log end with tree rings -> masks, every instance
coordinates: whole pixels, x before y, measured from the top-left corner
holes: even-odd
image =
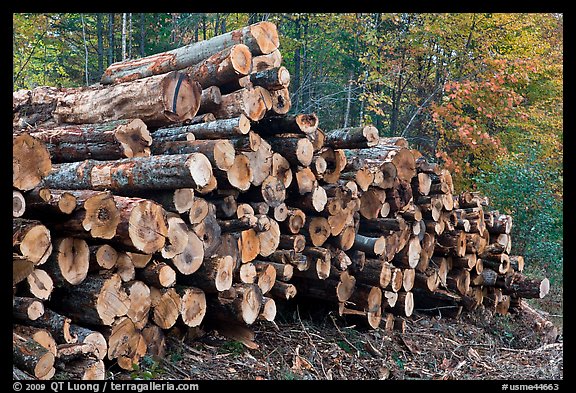
[[[282,180],[274,176],[269,176],[264,179],[261,185],[261,191],[264,201],[268,203],[271,207],[275,207],[284,202],[286,195],[286,189]]]
[[[124,152],[124,156],[129,158],[134,157],[144,157],[150,155],[150,146],[152,143],[152,138],[145,123],[140,119],[134,119],[128,123],[120,125],[115,132],[115,137],[120,144]]]
[[[168,235],[168,226],[166,220],[164,209],[159,204],[149,200],[144,200],[137,203],[130,213],[128,233],[133,244],[140,252],[147,254],[151,254],[164,248],[166,238]]]
[[[85,230],[90,232],[91,236],[95,238],[107,239],[111,239],[115,236],[117,227],[120,221],[120,212],[116,204],[112,193],[107,191],[103,191],[87,198],[83,205],[85,213],[82,225]]]
[[[278,49],[280,44],[278,32],[276,25],[270,22],[266,21],[262,21],[250,26],[250,32],[256,43],[259,51],[252,54],[259,55],[266,55],[271,53]]]
[[[38,139],[33,137],[26,133],[13,137],[13,187],[21,191],[28,191],[40,184],[41,180],[49,174],[52,169],[52,164],[49,152],[45,144]]]
[[[188,75],[184,73],[176,71],[172,71],[163,78],[162,83],[164,111],[164,115],[172,122],[180,122],[191,119],[197,114],[201,102],[202,88],[197,81],[190,79]]]
[[[26,203],[25,199],[23,195],[20,191],[14,190],[13,191],[13,217],[21,217],[24,213],[26,209]]]
[[[187,167],[196,187],[201,188],[206,187],[210,182],[213,178],[213,174],[212,165],[210,161],[204,154],[200,153],[192,153],[187,160]]]
[[[242,154],[237,154],[234,158],[231,167],[227,171],[227,178],[231,185],[239,190],[243,191],[247,191],[250,187],[253,180],[253,175],[252,170],[249,159],[246,155]]]

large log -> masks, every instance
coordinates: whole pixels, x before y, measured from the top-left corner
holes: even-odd
[[[368,148],[377,145],[379,140],[378,129],[373,126],[369,125],[362,127],[351,127],[333,130],[326,132],[326,136],[324,144],[335,149],[359,149]]]
[[[235,136],[245,136],[250,130],[250,121],[245,115],[241,114],[240,116],[234,118],[222,119],[218,119],[211,121],[196,124],[171,126],[157,129],[152,133],[152,138],[174,138],[174,140],[186,140],[186,134],[190,134],[194,135],[195,139],[218,139],[231,138]],[[180,139],[175,138],[179,135],[185,135]]]
[[[89,158],[99,160],[109,160],[134,157],[149,156],[152,139],[145,123],[139,119],[125,119],[96,124],[64,125],[52,128],[39,127],[32,130],[30,135],[44,142],[49,152],[53,163],[80,161]]]
[[[53,376],[55,358],[54,354],[30,338],[26,338],[19,335],[17,333],[13,333],[13,354],[12,358],[15,365],[39,379],[46,379],[50,372]]]
[[[54,118],[60,123],[71,123],[75,124],[98,123],[115,120],[139,118],[150,127],[156,127],[192,119],[197,113],[200,105],[202,90],[200,84],[190,78],[184,73],[174,71],[170,73],[108,86],[92,86],[68,90],[59,101],[54,111]]]
[[[201,41],[177,48],[173,50],[138,59],[114,63],[107,68],[101,78],[103,84],[115,83],[147,77],[185,68],[201,62],[205,59],[231,46],[238,44],[245,44],[253,55],[259,55],[268,54],[275,51],[279,45],[278,31],[273,23],[264,21],[216,36],[210,39]]]
[[[112,161],[106,161],[86,160],[81,162],[57,164],[52,169],[51,173],[42,180],[42,187],[62,189],[79,189],[108,190],[120,194],[136,194],[141,191],[163,189],[170,189],[187,188],[200,189],[208,185],[213,176],[212,165],[206,156],[200,153],[130,158]]]
[[[248,87],[223,95],[220,105],[211,111],[217,119],[222,119],[235,118],[244,115],[252,121],[257,121],[263,118],[267,110],[265,100],[258,89]]]

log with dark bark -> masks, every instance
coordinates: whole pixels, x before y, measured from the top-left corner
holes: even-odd
[[[193,134],[195,139],[218,139],[231,138],[237,136],[245,136],[250,130],[250,120],[242,114],[238,117],[223,119],[217,119],[210,121],[196,124],[186,125],[172,126],[156,129],[152,134],[153,139],[171,138],[174,140],[189,140],[186,134]]]
[[[15,365],[37,378],[40,379],[50,379],[53,374],[54,376],[54,367],[55,358],[54,354],[30,338],[23,337],[16,333],[13,333],[13,356],[12,358]]]
[[[107,68],[101,78],[101,84],[118,83],[176,70],[180,70],[199,63],[205,59],[233,45],[245,44],[253,55],[263,55],[271,53],[278,49],[279,43],[277,28],[273,23],[265,21],[248,26],[201,41],[177,48],[173,50],[138,59],[114,63]]]
[[[44,315],[45,309],[43,303],[38,299],[30,297],[13,296],[13,310],[12,314],[15,319],[22,321],[27,324],[28,321],[34,321],[38,319]]]

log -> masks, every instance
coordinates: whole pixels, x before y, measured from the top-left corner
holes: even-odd
[[[59,99],[53,115],[57,122],[62,123],[84,124],[99,123],[116,120],[139,118],[149,127],[159,127],[175,122],[179,122],[191,119],[197,114],[200,103],[202,90],[200,84],[192,80],[185,73],[175,71],[142,79],[129,81],[110,86],[100,85],[66,90],[63,96]]]
[[[13,333],[15,333],[19,336],[29,341],[30,340],[34,341],[47,350],[55,356],[57,356],[57,346],[56,342],[49,331],[45,329],[29,326],[17,324],[13,324],[12,329]]]
[[[279,223],[281,230],[285,233],[294,234],[298,234],[304,225],[306,221],[306,214],[300,209],[291,207],[287,207],[287,218],[283,221]]]
[[[81,326],[74,324],[70,324],[69,330],[74,342],[79,344],[90,345],[92,348],[91,354],[98,359],[104,359],[107,353],[108,349],[108,344],[104,336],[100,332]]]
[[[39,300],[34,298],[27,297],[13,296],[13,310],[12,314],[14,318],[20,320],[24,323],[26,323],[29,321],[34,321],[42,317],[45,311],[43,303]]]
[[[283,88],[276,90],[271,91],[270,94],[272,101],[272,108],[267,112],[273,115],[283,115],[288,113],[291,107],[291,102],[290,93],[287,87],[283,87]]]
[[[138,59],[114,63],[107,68],[101,78],[101,83],[105,84],[122,82],[164,73],[174,70],[179,70],[200,63],[205,59],[233,45],[245,44],[253,55],[264,55],[274,52],[279,46],[278,33],[275,24],[265,21],[248,26],[201,41],[177,48],[173,50]]]
[[[250,119],[242,114],[237,117],[224,119],[217,119],[202,123],[188,125],[174,126],[170,126],[156,129],[152,134],[153,139],[167,138],[171,138],[175,140],[189,140],[187,136],[189,134],[194,135],[194,138],[199,140],[210,139],[225,139],[235,137],[242,137],[248,134],[250,130]]]
[[[154,155],[173,154],[178,155],[196,153],[200,153],[207,157],[214,169],[219,169],[223,171],[229,170],[232,166],[236,152],[231,142],[225,139],[219,139],[217,140],[200,140],[186,141],[164,142],[158,142],[153,145],[151,149]]]
[[[39,265],[45,263],[52,252],[52,247],[50,230],[39,221],[22,218],[13,218],[13,251],[22,256],[34,264]]]
[[[379,287],[362,284],[357,284],[348,302],[354,305],[354,309],[363,311],[366,315],[366,321],[371,328],[376,329],[380,324],[382,317],[382,291]]]
[[[35,268],[26,278],[28,293],[37,298],[43,300],[48,300],[51,296],[54,289],[54,283],[50,275],[43,269]]]
[[[146,343],[139,331],[135,327],[132,321],[127,317],[120,317],[104,334],[109,344],[107,359],[111,360],[115,359],[120,367],[125,370],[132,370],[133,364],[139,364],[140,359],[146,352]]]
[[[233,272],[235,263],[235,259],[230,255],[219,256],[218,255],[206,258],[198,270],[194,274],[181,278],[180,283],[197,287],[201,289],[206,293],[213,293],[225,291],[231,288],[233,281]]]
[[[214,205],[209,203],[209,212],[205,219],[192,227],[193,232],[202,240],[204,251],[204,255],[212,255],[218,247],[221,235],[221,229],[216,218]]]
[[[280,281],[276,281],[274,285],[269,293],[273,298],[278,299],[285,300],[283,301],[289,300],[295,297],[297,293],[297,287],[290,283]]]
[[[278,136],[266,138],[269,143],[274,151],[279,153],[289,161],[293,166],[300,165],[305,167],[309,166],[312,162],[314,151],[313,145],[307,138],[293,137],[283,137]]]
[[[55,360],[55,356],[49,351],[33,340],[21,336],[16,333],[13,333],[13,362],[18,367],[39,379],[44,379],[48,374],[52,372]]]
[[[81,162],[57,164],[52,169],[51,173],[42,180],[42,187],[62,189],[76,189],[109,190],[117,194],[135,194],[142,191],[150,190],[188,188],[199,189],[208,185],[212,177],[212,166],[208,158],[199,152],[190,154],[170,155],[130,158],[112,161],[104,161],[86,160]]]
[[[375,238],[367,237],[360,234],[356,234],[354,242],[353,249],[359,250],[365,252],[366,255],[370,257],[376,257],[384,254],[386,247],[386,237],[382,236]]]
[[[53,122],[52,114],[59,98],[62,94],[61,90],[55,87],[45,86],[40,86],[31,90],[21,89],[13,93],[13,130],[19,130],[27,129],[41,123]]]
[[[275,50],[267,54],[258,55],[252,57],[252,72],[258,72],[266,69],[280,66],[282,62],[282,55],[279,49],[275,49]]]
[[[253,86],[261,86],[270,91],[278,90],[284,88],[288,88],[290,81],[290,73],[286,67],[282,66],[277,66],[279,67],[268,68],[264,70],[252,72],[249,77],[251,82]]]
[[[360,149],[372,147],[377,145],[379,140],[378,129],[371,125],[361,127],[350,127],[333,130],[326,132],[326,138],[324,144],[334,149]]]
[[[166,349],[166,341],[164,333],[162,329],[153,323],[149,323],[142,331],[141,333],[147,345],[146,353],[151,356],[155,359],[160,359],[164,358]]]
[[[183,252],[174,256],[170,261],[179,272],[185,275],[189,275],[197,271],[202,264],[205,253],[204,244],[203,242],[194,231],[189,230],[187,234],[187,241],[186,246]]]
[[[308,218],[305,223],[301,230],[301,233],[306,236],[306,240],[310,241],[314,246],[322,246],[331,235],[331,229],[327,219],[323,217],[314,216]]]
[[[58,190],[40,187],[36,187],[25,194],[26,196],[25,202],[30,213],[35,216],[58,215],[69,214],[78,208],[81,208],[84,201],[78,201],[76,196],[71,192],[67,190]]]
[[[222,95],[222,99],[220,105],[211,111],[217,119],[223,119],[236,118],[242,115],[246,116],[250,121],[257,121],[263,118],[267,110],[266,103],[259,90],[251,87],[247,87]]]
[[[223,85],[250,73],[252,62],[252,55],[249,48],[243,44],[238,44],[226,48],[187,68],[186,71],[192,79],[198,81],[204,90],[210,86],[219,86]]]
[[[257,236],[259,240],[260,246],[260,256],[266,257],[273,253],[277,249],[279,245],[280,239],[281,234],[279,225],[277,221],[273,219],[269,219],[270,226],[267,230],[259,232]],[[263,291],[264,294],[267,291]]]
[[[85,238],[92,238],[111,239],[115,236],[122,217],[120,206],[124,206],[129,200],[114,195],[108,191],[78,190],[68,190],[67,193],[75,198],[75,205],[80,207],[63,219],[59,216],[49,217],[44,220],[57,231],[73,236]]]
[[[166,288],[174,286],[176,282],[176,273],[174,269],[165,262],[154,261],[136,272],[136,278],[149,286],[153,286],[161,288]]]
[[[105,363],[100,359],[96,359],[88,357],[88,358],[77,359],[66,362],[64,366],[58,366],[67,379],[78,381],[79,380],[106,380]]]
[[[88,245],[85,240],[71,237],[55,239],[55,249],[48,261],[43,267],[50,275],[54,282],[57,286],[78,285],[86,278],[89,270],[90,253]]]
[[[44,142],[49,152],[53,163],[81,161],[85,159],[108,160],[145,156],[149,156],[152,139],[145,123],[139,119],[125,119],[95,124],[64,125],[51,128],[38,127],[31,130],[30,135]]]
[[[253,152],[245,152],[244,154],[249,158],[250,162],[250,166],[253,172],[253,178],[251,182],[253,186],[260,186],[267,177],[271,175],[272,165],[272,160],[273,152],[271,147],[269,143],[262,139],[260,146],[257,151]]]
[[[122,287],[122,281],[120,275],[113,273],[109,273],[102,275],[88,275],[84,281],[79,285],[66,288],[66,296],[62,296],[58,304],[58,309],[65,311],[67,315],[75,322],[96,325],[102,325],[109,326],[113,324],[117,317],[122,317],[128,312],[130,305],[130,301],[128,295]]]
[[[12,271],[13,279],[13,288],[19,283],[23,281],[34,271],[35,267],[34,263],[30,261],[26,258],[17,254],[13,254],[13,267]]]
[[[33,137],[26,133],[13,137],[13,187],[18,190],[23,191],[31,190],[39,184],[45,176],[49,174],[52,168],[52,164],[50,154],[45,144],[38,139]]]
[[[126,316],[133,322],[135,329],[141,329],[147,324],[149,312],[151,307],[150,288],[144,282],[137,280],[124,283],[123,287],[128,296],[129,302],[129,307]]]
[[[50,333],[57,343],[73,343],[78,341],[78,336],[72,333],[72,326],[71,319],[55,312],[49,309],[45,309],[43,314],[38,318],[33,320],[21,318],[21,315],[14,314],[18,321],[24,324],[49,331]]]
[[[13,218],[21,217],[24,213],[26,210],[26,200],[21,192],[17,190],[13,190]]]
[[[180,316],[185,325],[189,327],[196,327],[201,324],[207,311],[207,306],[205,293],[201,289],[192,287],[181,287],[177,289],[180,296]]]

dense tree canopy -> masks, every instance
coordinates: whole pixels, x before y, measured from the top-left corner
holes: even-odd
[[[563,132],[563,15],[548,13],[340,13],[249,14],[245,13],[188,13],[26,14],[13,14],[13,90],[44,85],[69,87],[97,83],[104,69],[113,62],[150,55],[214,36],[262,20],[274,21],[279,30],[283,63],[291,73],[292,112],[316,112],[324,129],[372,123],[386,136],[405,136],[413,146],[452,171],[457,189],[478,189],[490,197],[495,208],[515,216],[515,250],[560,273],[562,264]]]

